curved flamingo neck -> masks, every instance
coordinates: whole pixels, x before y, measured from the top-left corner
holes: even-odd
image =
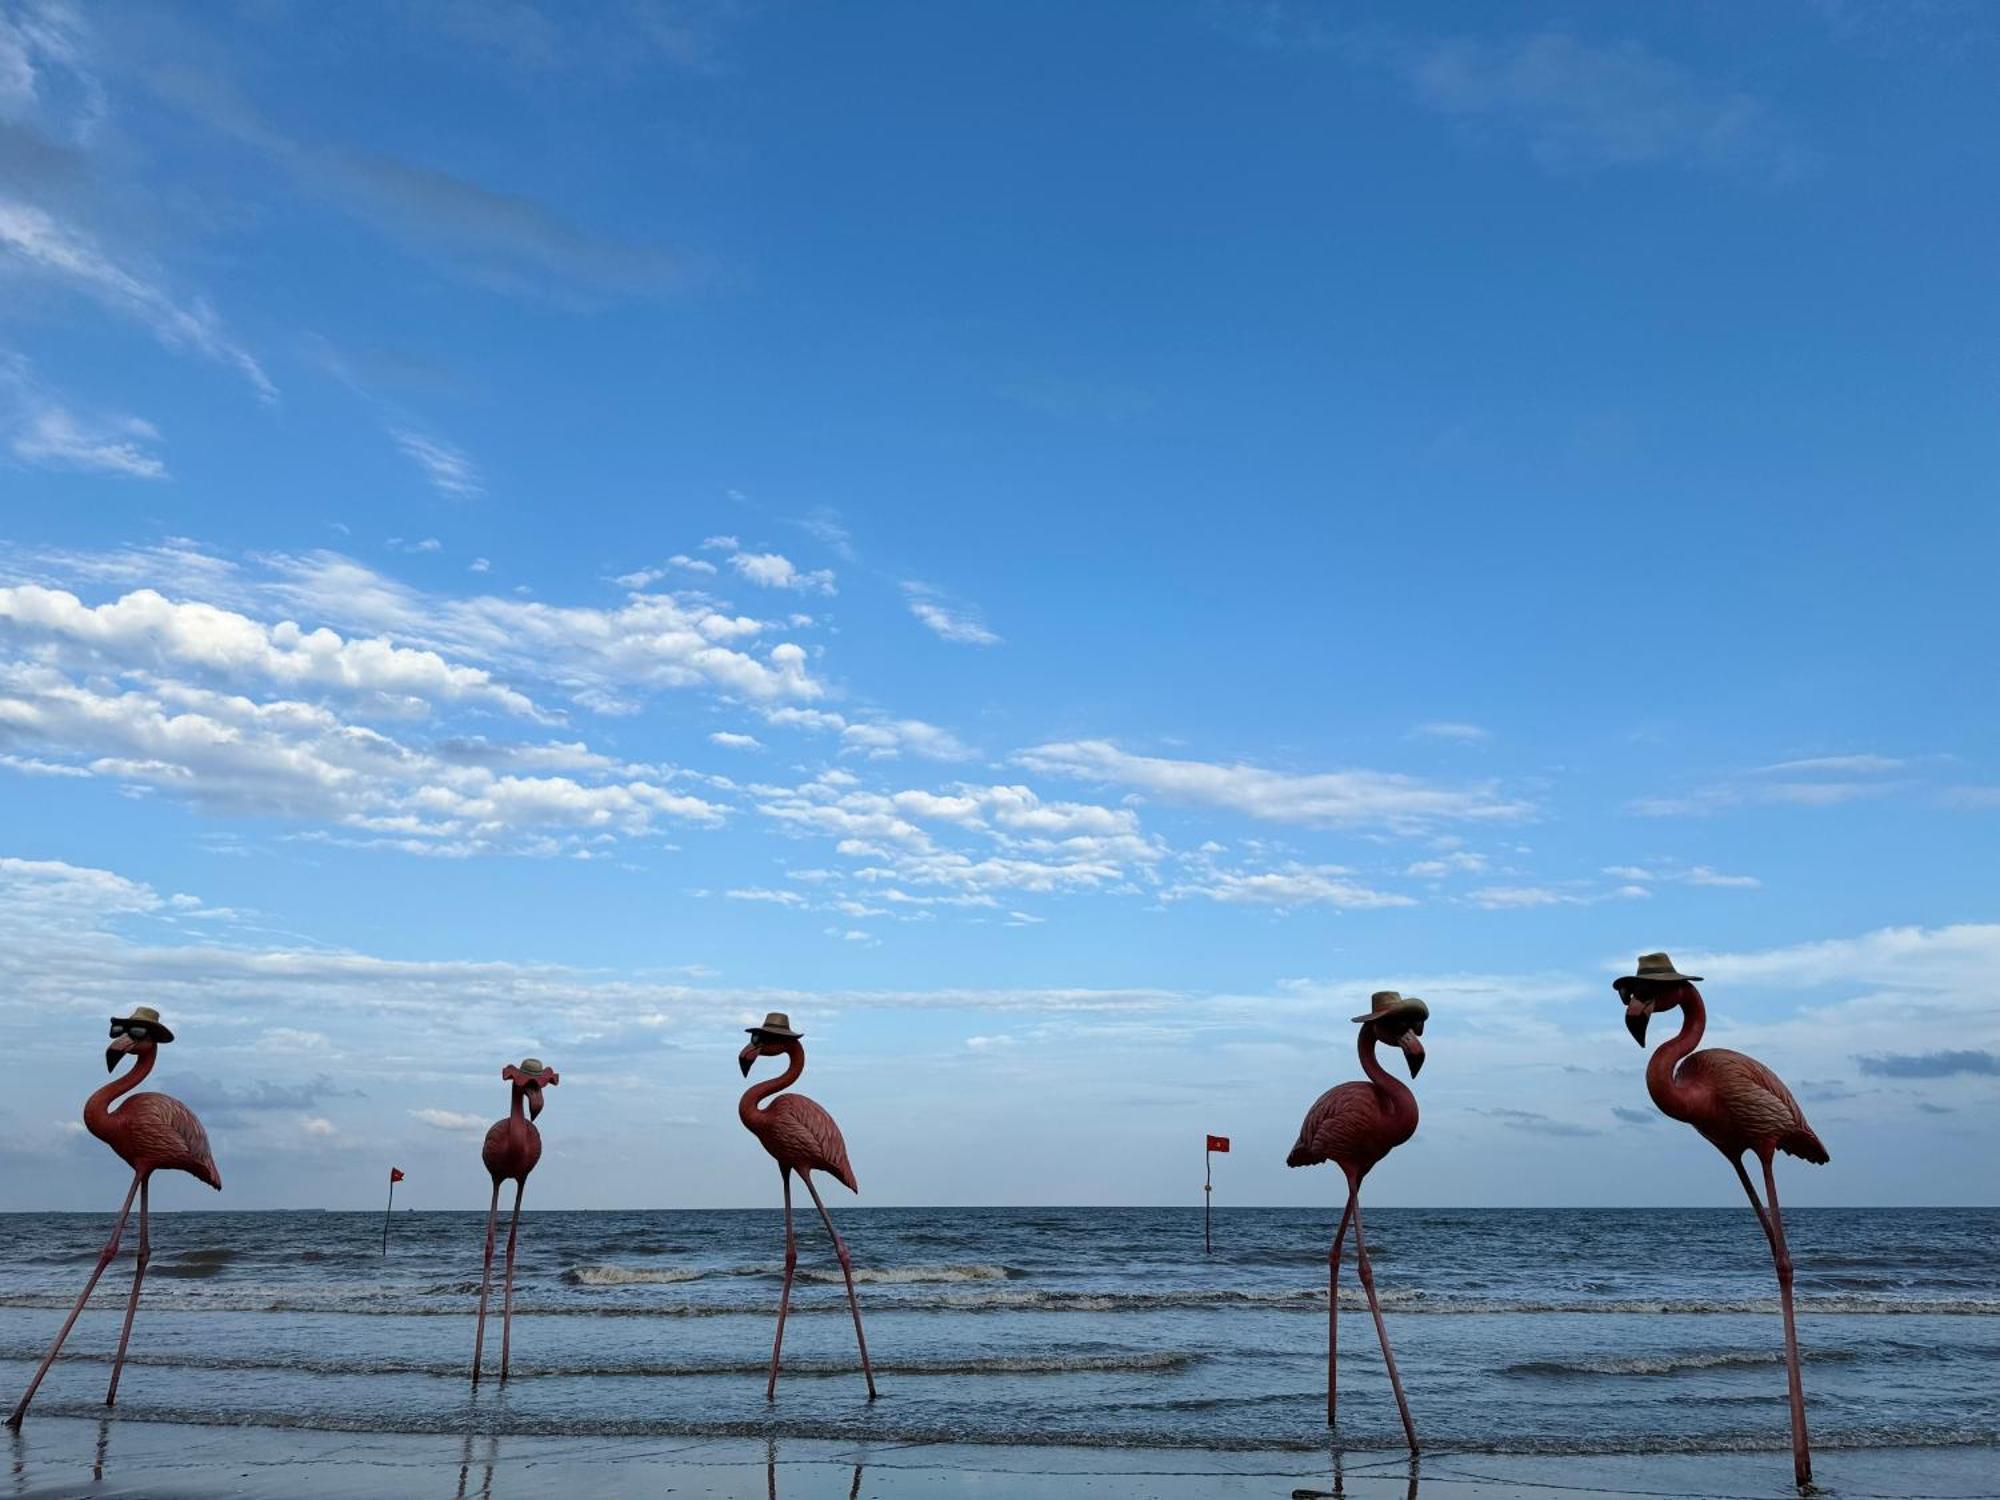
[[[1393,1113],[1415,1115],[1416,1109],[1415,1096],[1411,1090],[1384,1069],[1377,1056],[1378,1037],[1375,1026],[1371,1023],[1362,1026],[1357,1043],[1357,1050],[1363,1072],[1381,1095],[1385,1097]]]
[[[508,1122],[510,1143],[516,1152],[525,1150],[527,1143],[537,1135],[535,1127],[525,1113],[526,1090],[520,1083],[515,1083],[512,1088],[511,1105]]]
[[[157,1047],[153,1046],[136,1054],[137,1065],[91,1094],[85,1104],[83,1120],[91,1134],[101,1139],[108,1139],[106,1132],[111,1128],[111,1102],[137,1087],[152,1071],[157,1057]]]
[[[1649,1095],[1664,1112],[1676,1118],[1684,1118],[1684,1111],[1680,1109],[1679,1085],[1675,1075],[1681,1062],[1697,1048],[1705,1032],[1705,1007],[1698,993],[1690,985],[1681,1003],[1684,1015],[1681,1028],[1674,1038],[1659,1047],[1648,1061],[1646,1077]]]
[[[757,1130],[762,1122],[760,1106],[763,1102],[793,1085],[803,1074],[805,1063],[802,1043],[791,1039],[783,1045],[790,1062],[784,1072],[774,1078],[754,1084],[747,1089],[739,1101],[739,1118],[749,1129]]]

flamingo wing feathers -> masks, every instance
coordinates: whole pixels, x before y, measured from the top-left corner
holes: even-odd
[[[1286,1164],[1295,1167],[1317,1164],[1331,1160],[1346,1166],[1369,1167],[1398,1142],[1385,1139],[1386,1116],[1374,1086],[1355,1080],[1329,1089],[1309,1108]]]
[[[826,1172],[857,1193],[858,1188],[841,1131],[831,1115],[821,1105],[806,1096],[787,1093],[774,1100],[759,1112],[762,1122],[760,1133],[768,1150],[781,1164],[797,1170],[818,1170]]]
[[[204,1127],[191,1109],[179,1100],[162,1093],[140,1093],[129,1098],[113,1114],[121,1135],[121,1154],[138,1170],[182,1170],[220,1191],[221,1180]]]
[[[1807,1121],[1802,1109],[1783,1081],[1769,1067],[1746,1055],[1720,1048],[1697,1052],[1682,1062],[1675,1081],[1706,1089],[1723,1120],[1727,1133],[1752,1148],[1762,1142],[1808,1161],[1824,1164],[1830,1155]]]

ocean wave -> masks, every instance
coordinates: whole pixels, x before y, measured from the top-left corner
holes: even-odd
[[[1543,1359],[1523,1361],[1502,1367],[1501,1374],[1543,1376],[1661,1376],[1712,1370],[1782,1366],[1786,1358],[1781,1350],[1727,1350],[1676,1354],[1581,1357],[1574,1359]],[[1852,1349],[1802,1349],[1801,1358],[1808,1363],[1847,1361],[1856,1357]]]
[[[855,1267],[852,1274],[856,1284],[901,1285],[940,1283],[958,1283],[1020,1279],[1025,1273],[1004,1265],[969,1264],[965,1265],[919,1265],[876,1268]],[[838,1285],[844,1279],[838,1267],[830,1269],[820,1268],[802,1268],[797,1273],[798,1279]]]
[[[1127,1431],[1064,1431],[1046,1426],[1026,1431],[894,1419],[883,1408],[846,1420],[781,1415],[722,1420],[535,1414],[498,1407],[429,1412],[403,1411],[386,1421],[379,1415],[310,1407],[294,1410],[157,1406],[134,1403],[120,1408],[120,1423],[137,1421],[199,1426],[253,1426],[280,1430],[494,1436],[752,1438],[851,1441],[864,1435],[872,1444],[931,1444],[1111,1450],[1139,1449],[1238,1452],[1325,1453],[1325,1432],[1254,1435],[1193,1433],[1184,1420]],[[1772,1432],[1600,1435],[1577,1437],[1548,1434],[1492,1433],[1426,1442],[1428,1454],[1584,1456],[1783,1452],[1789,1442],[1781,1427]],[[1814,1447],[1821,1451],[1992,1446],[2000,1434],[1975,1426],[1935,1422],[1880,1425],[1870,1429],[1815,1434]],[[94,1419],[103,1416],[100,1403],[45,1398],[38,1409],[49,1415]],[[1349,1452],[1400,1450],[1401,1435],[1385,1432],[1378,1436],[1342,1439]]]
[[[591,1265],[570,1268],[562,1273],[562,1280],[571,1285],[586,1287],[619,1287],[641,1285],[678,1284],[701,1279],[704,1273],[694,1269],[663,1267],[631,1267],[615,1265]]]
[[[991,1277],[963,1267],[877,1272],[877,1288],[922,1287],[909,1295],[877,1295],[884,1310],[975,1314],[1017,1312],[1118,1314],[1213,1309],[1325,1313],[1325,1289],[1255,1290],[1185,1288],[1156,1291],[1076,1290],[976,1284]],[[182,1313],[306,1313],[363,1316],[464,1316],[481,1283],[469,1278],[407,1291],[368,1285],[345,1290],[264,1286],[207,1288],[170,1284],[148,1289],[147,1306]],[[1475,1297],[1393,1287],[1378,1292],[1384,1309],[1400,1316],[1682,1315],[1776,1315],[1777,1297],[1726,1299],[1520,1299]],[[768,1315],[772,1300],[602,1301],[580,1296],[551,1298],[547,1284],[517,1291],[516,1316],[720,1317]],[[2000,1317],[2000,1298],[1921,1298],[1845,1294],[1797,1298],[1797,1309],[1803,1315]],[[595,1267],[599,1280],[570,1282],[580,1290],[685,1283],[702,1273]],[[840,1284],[838,1268],[799,1273],[809,1292],[792,1306],[794,1315],[845,1313],[845,1298],[825,1295]],[[73,1292],[0,1292],[0,1307],[67,1310]],[[92,1299],[92,1308],[122,1303],[125,1291],[106,1282]],[[1365,1310],[1364,1293],[1352,1286],[1341,1291],[1342,1309]],[[970,1283],[977,1289],[940,1291],[923,1283]],[[1016,1276],[1005,1267],[979,1270]]]
[[[889,1359],[872,1363],[880,1375],[969,1377],[1180,1372],[1203,1362],[1205,1356],[1179,1351],[1134,1351],[1096,1354],[1050,1353],[1016,1355]],[[349,1376],[419,1375],[463,1380],[469,1367],[465,1359],[408,1360],[376,1357],[340,1358],[309,1354],[233,1355],[170,1350],[128,1352],[126,1364],[149,1368]],[[584,1359],[556,1364],[519,1359],[510,1364],[509,1379],[618,1378],[664,1378],[765,1375],[769,1363],[763,1359],[598,1360]],[[859,1362],[841,1359],[787,1358],[784,1368],[788,1377],[847,1376],[860,1374]],[[0,1347],[0,1359],[32,1363],[43,1352],[36,1346]],[[67,1361],[110,1364],[109,1351],[81,1351],[64,1355]]]

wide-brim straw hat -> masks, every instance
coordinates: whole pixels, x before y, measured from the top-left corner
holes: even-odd
[[[1680,973],[1666,952],[1656,952],[1642,955],[1638,958],[1634,973],[1614,981],[1614,988],[1621,989],[1633,983],[1646,982],[1661,983],[1702,982],[1702,976]]]
[[[1405,997],[1393,990],[1385,990],[1371,995],[1371,1009],[1368,1013],[1350,1018],[1356,1023],[1396,1021],[1413,1024],[1420,1023],[1428,1018],[1428,1008],[1425,1002],[1415,997]]]
[[[135,1006],[129,1015],[110,1018],[112,1024],[130,1025],[143,1023],[148,1029],[151,1040],[163,1043],[173,1042],[174,1033],[162,1022],[156,1009],[146,1006]]]
[[[803,1034],[791,1028],[788,1014],[780,1012],[769,1012],[763,1024],[746,1028],[751,1035],[771,1036],[786,1039],[801,1039]]]
[[[534,1083],[555,1079],[557,1071],[547,1066],[539,1058],[527,1057],[518,1065],[503,1070],[503,1077],[510,1075],[523,1082]]]

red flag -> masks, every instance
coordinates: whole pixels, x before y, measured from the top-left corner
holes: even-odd
[[[1207,1143],[1206,1148],[1209,1152],[1226,1153],[1230,1152],[1230,1141],[1227,1136],[1207,1135]]]
[[[401,1169],[392,1167],[390,1171],[390,1179],[391,1184],[405,1180],[405,1174]]]

